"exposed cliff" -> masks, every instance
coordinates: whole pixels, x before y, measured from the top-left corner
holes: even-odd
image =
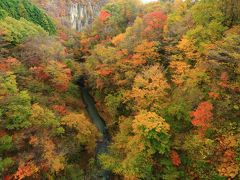
[[[46,10],[48,14],[52,16],[56,19],[63,25],[69,27],[78,31],[80,31],[85,27],[91,23],[96,15],[98,15],[99,12],[101,8],[106,2],[108,0],[60,0],[62,1],[56,0],[31,0],[41,6],[42,8]]]

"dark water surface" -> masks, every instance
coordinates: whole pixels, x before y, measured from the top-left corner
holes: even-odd
[[[97,143],[96,154],[98,155],[107,151],[107,146],[109,145],[110,141],[110,136],[107,129],[106,125],[104,121],[99,114],[97,109],[95,105],[95,101],[94,100],[89,93],[88,89],[82,85],[80,83],[80,87],[82,94],[83,101],[86,107],[86,109],[90,118],[97,128],[102,135],[102,139]],[[103,179],[104,180],[108,180],[110,179],[110,175],[111,173],[107,171],[102,171],[101,174],[99,178]]]

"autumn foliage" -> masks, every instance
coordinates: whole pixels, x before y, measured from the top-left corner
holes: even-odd
[[[150,30],[156,29],[159,28],[163,28],[164,24],[166,21],[167,17],[163,12],[159,11],[160,12],[152,12],[144,16],[144,19],[145,21],[148,26],[147,28]]]
[[[99,19],[101,22],[105,22],[111,15],[110,13],[104,10],[103,10],[100,12]]]
[[[21,65],[20,61],[15,58],[10,57],[5,59],[0,59],[1,64],[0,65],[0,71],[4,71],[3,72],[14,70],[12,69],[16,68]]]
[[[117,178],[133,180],[142,179],[165,180],[188,179],[205,180],[240,179],[240,133],[239,129],[240,105],[240,11],[239,0],[161,0],[149,3],[143,3],[139,0],[116,0],[107,2],[103,0],[0,0],[0,172],[0,176],[7,180],[22,179],[100,179],[110,172],[111,179]],[[87,24],[80,33],[68,28],[73,24]],[[69,4],[73,9],[76,22],[69,22]],[[106,123],[93,125],[101,119]],[[40,5],[44,10],[38,9],[36,5]],[[53,21],[47,15],[53,15]],[[102,134],[98,133],[100,125]],[[57,32],[54,23],[57,23]]]
[[[38,167],[33,163],[35,162],[29,162],[25,164],[24,164],[21,166],[19,166],[17,171],[14,176],[14,180],[15,179],[21,180],[27,177],[30,177],[39,171]]]
[[[166,24],[167,17],[162,11],[158,11],[156,12],[152,12],[148,14],[146,14],[143,18],[145,24],[144,35],[145,36],[151,39],[153,39],[160,38],[163,30],[164,25]]]
[[[63,92],[67,90],[69,83],[72,77],[71,71],[64,63],[56,61],[50,61],[46,68],[46,72],[50,74],[50,82],[53,83],[54,87],[60,91],[60,92],[62,91]]]
[[[191,121],[193,125],[199,128],[199,134],[202,136],[204,136],[205,131],[210,127],[211,120],[213,119],[213,115],[212,111],[213,109],[213,105],[211,103],[207,102],[201,102],[198,106],[198,107],[195,111],[191,112],[190,116],[194,119]]]
[[[184,83],[184,79],[186,75],[189,70],[189,66],[186,62],[180,61],[171,61],[169,66],[172,70],[173,71],[172,76],[172,80],[175,84],[179,86],[183,84]]]
[[[236,160],[237,153],[236,150],[237,145],[237,141],[235,136],[229,135],[231,136],[220,137],[219,140],[219,149],[222,153],[222,154],[219,160],[219,164],[217,168],[218,172],[223,176],[233,178],[237,175],[240,170],[238,164],[238,163]]]
[[[172,151],[170,155],[171,160],[174,166],[180,166],[181,162],[181,160],[177,152],[176,151]]]
[[[80,143],[86,145],[87,150],[91,153],[94,149],[96,144],[94,143],[96,140],[98,136],[98,133],[96,127],[90,123],[90,122],[84,114],[82,114],[70,113],[62,118],[61,120],[61,124],[69,128],[76,130],[77,134],[73,137],[76,138],[77,138]]]
[[[102,76],[108,76],[113,73],[113,69],[105,66],[104,65],[100,65],[96,67],[97,73]]]
[[[228,88],[229,86],[228,82],[229,78],[229,77],[227,72],[222,72],[220,78],[220,80],[219,85],[223,88]]]
[[[55,105],[52,107],[54,111],[55,111],[61,115],[66,115],[68,112],[67,108],[65,106],[61,105]]]
[[[71,71],[64,63],[57,61],[52,61],[54,60],[50,61],[46,64],[45,64],[38,66],[31,67],[30,69],[33,74],[37,79],[50,83],[50,85],[54,87],[60,91],[61,92],[63,92],[67,90],[69,83],[72,77]]]
[[[44,80],[42,81],[47,80],[48,80],[50,76],[46,71],[45,73],[45,67],[41,66],[37,66],[30,68],[30,69],[35,77],[40,80]]]

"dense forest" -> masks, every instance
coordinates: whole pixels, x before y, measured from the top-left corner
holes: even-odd
[[[0,176],[5,180],[39,179],[76,180],[100,179],[155,180],[240,180],[240,0],[160,0],[156,2],[144,3],[138,0],[109,0],[102,8],[95,20],[80,33],[65,27],[55,18],[50,16],[42,7],[46,1],[14,0],[0,0]],[[101,152],[97,150],[104,140],[105,136],[91,116],[94,111],[88,111],[89,105],[84,100],[85,91],[92,97],[100,119],[104,120],[109,139],[106,149]]]

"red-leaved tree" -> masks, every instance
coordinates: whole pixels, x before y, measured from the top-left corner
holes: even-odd
[[[149,38],[155,40],[156,40],[162,36],[163,28],[166,23],[167,17],[163,12],[159,11],[155,12],[153,12],[146,15],[143,18],[145,24],[144,35]]]
[[[210,127],[210,123],[213,118],[213,112],[212,114],[213,106],[211,103],[207,102],[201,102],[198,106],[198,107],[195,111],[191,112],[190,116],[194,119],[191,121],[193,125],[198,127],[199,129],[199,135],[204,136],[206,130]]]
[[[173,165],[175,166],[179,166],[181,164],[181,160],[177,152],[173,150],[170,155],[171,160]]]
[[[101,22],[105,22],[111,15],[111,14],[104,10],[103,10],[100,12],[99,19]]]

